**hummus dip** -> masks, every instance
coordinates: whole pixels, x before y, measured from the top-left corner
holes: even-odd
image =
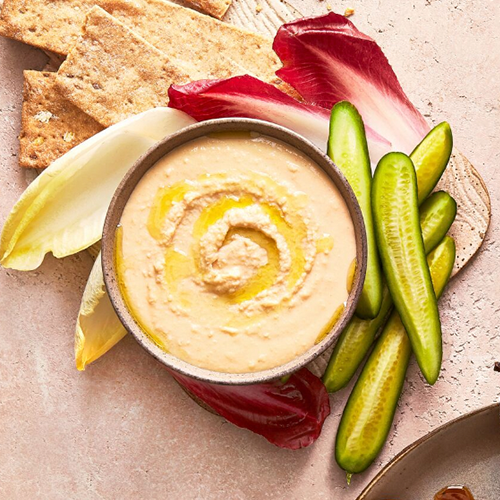
[[[154,165],[139,182],[125,206],[118,231],[116,255],[120,287],[130,311],[143,330],[163,349],[188,363],[219,372],[240,373],[260,371],[285,364],[308,350],[329,331],[343,310],[352,278],[356,251],[354,229],[346,204],[334,184],[318,165],[296,149],[269,137],[251,133],[223,133],[199,138],[173,150]]]

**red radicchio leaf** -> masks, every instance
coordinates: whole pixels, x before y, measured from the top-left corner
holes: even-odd
[[[183,85],[172,85],[169,90],[169,106],[185,112],[195,119],[199,121],[217,118],[242,117],[258,119],[272,122],[292,130],[305,137],[321,149],[325,151],[328,136],[330,111],[323,108],[300,102],[272,85],[247,75],[221,80],[203,80]],[[377,159],[387,150],[389,143],[367,128],[367,134],[370,144],[370,149]]]
[[[278,447],[294,450],[308,446],[314,442],[320,434],[324,421],[330,412],[328,393],[320,379],[304,368],[292,375],[286,383],[276,382],[241,386],[219,385],[202,382],[169,370],[175,380],[189,392],[198,398],[231,423],[259,434]]]
[[[346,99],[356,106],[367,125],[391,142],[393,148],[409,154],[430,129],[424,118],[408,99],[401,87],[396,76],[383,52],[373,39],[362,33],[344,16],[333,13],[324,16],[300,19],[282,26],[275,37],[273,47],[283,64],[283,68],[277,71],[278,76],[297,90],[306,101],[330,109],[338,102]]]

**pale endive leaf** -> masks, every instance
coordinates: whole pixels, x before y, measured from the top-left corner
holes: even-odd
[[[84,291],[78,316],[75,334],[75,358],[77,370],[84,370],[86,366],[102,356],[125,336],[126,331],[116,314],[105,289],[101,263],[101,254],[99,253],[93,267]]]
[[[31,270],[38,267],[47,253],[51,252],[57,257],[67,256],[89,247],[101,238],[105,215],[113,194],[124,175],[137,159],[159,140],[193,123],[193,119],[183,112],[167,108],[155,108],[121,122],[97,134],[74,148],[53,163],[27,188],[9,215],[2,231],[0,246],[0,261],[3,267],[21,270]]]

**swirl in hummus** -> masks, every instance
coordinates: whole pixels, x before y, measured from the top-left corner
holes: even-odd
[[[268,137],[254,134],[231,133],[199,138],[172,151],[154,165],[139,182],[124,209],[120,225],[117,252],[118,273],[122,292],[132,313],[145,332],[163,349],[192,364],[211,370],[233,373],[254,372],[285,364],[309,349],[333,326],[346,301],[356,251],[353,225],[345,202],[327,175],[311,160],[294,148]]]

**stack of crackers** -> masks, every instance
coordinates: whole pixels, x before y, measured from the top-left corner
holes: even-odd
[[[272,41],[266,38],[165,0],[4,0],[0,21],[0,34],[45,50],[52,56],[54,71],[24,71],[24,94],[20,140],[20,164],[25,167],[43,168],[75,146],[103,129],[128,117],[151,108],[168,105],[168,89],[171,84],[181,84],[200,79],[225,78],[248,73],[270,83],[280,84],[274,73],[281,64],[272,49]],[[228,7],[230,0],[191,0],[200,7],[217,5]]]

